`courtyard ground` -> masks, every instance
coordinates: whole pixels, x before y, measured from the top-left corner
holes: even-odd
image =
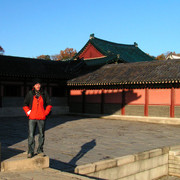
[[[171,125],[153,124],[140,122],[136,122],[105,119],[93,118],[86,118],[79,116],[57,116],[55,117],[50,117],[46,122],[46,138],[44,148],[45,152],[50,158],[50,167],[56,169],[64,171],[72,171],[76,166],[107,159],[118,157],[148,150],[155,149],[159,147],[176,145],[180,145],[180,125]],[[7,151],[12,151],[14,155],[27,150],[28,124],[28,119],[25,117],[4,117],[0,119],[0,141],[2,144],[2,160],[9,159]],[[38,145],[38,136],[36,136],[36,141]]]

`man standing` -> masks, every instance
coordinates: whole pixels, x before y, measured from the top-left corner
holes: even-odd
[[[46,117],[50,112],[52,107],[50,98],[47,92],[42,90],[41,87],[41,83],[39,79],[35,79],[33,85],[33,89],[28,92],[24,100],[24,104],[23,108],[26,114],[29,118],[29,127],[28,146],[28,153],[27,157],[31,159],[34,155],[35,143],[35,136],[36,126],[38,126],[39,133],[39,137],[38,142],[39,140],[39,145],[37,150],[37,154],[44,156],[43,146],[44,144],[45,136],[45,123]]]

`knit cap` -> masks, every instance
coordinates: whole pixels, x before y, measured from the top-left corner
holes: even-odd
[[[33,80],[33,86],[38,83],[41,84],[41,80],[37,78]]]

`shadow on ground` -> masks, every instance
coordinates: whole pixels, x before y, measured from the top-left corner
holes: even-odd
[[[50,159],[50,167],[54,168],[55,169],[62,170],[60,171],[74,172],[75,167],[77,166],[76,164],[79,159],[80,159],[87,153],[96,146],[96,141],[94,138],[92,141],[88,142],[81,146],[81,150],[78,152],[76,156],[71,159],[68,163],[63,163],[65,162],[58,161],[54,159]]]
[[[0,139],[2,150],[2,154],[1,159],[2,161],[8,159],[24,152],[27,148],[27,146],[22,147],[22,150],[16,149],[9,147],[11,146],[22,141],[27,140],[28,136],[28,121],[27,117],[17,117],[19,118],[13,117],[1,117],[0,120],[0,125],[1,123],[0,130]],[[87,153],[96,146],[96,140],[94,139],[86,143],[81,146],[81,150],[77,153],[77,155],[72,158],[69,162],[69,163],[60,162],[60,161],[54,159],[50,159],[50,167],[64,171],[73,172],[73,171],[76,166],[77,161],[80,159]],[[51,117],[47,120],[46,125],[46,130],[48,130],[66,122],[79,120],[83,117],[75,116],[60,116],[56,117]],[[38,132],[37,130],[36,135]]]
[[[1,123],[0,130],[0,138],[1,146],[3,147],[7,147],[11,146],[28,138],[28,118],[26,117],[17,117],[19,118],[13,117],[0,117],[0,125]],[[69,121],[75,121],[80,119],[83,117],[79,117],[73,116],[75,117],[69,116],[58,116],[58,118],[51,117],[47,119],[46,126],[46,130],[48,130],[57,126],[61,124],[65,123]],[[39,131],[36,131],[36,135],[38,132]]]
[[[22,153],[24,153],[24,151],[16,149],[6,147],[2,147],[1,150],[1,161],[3,161],[10,158]]]

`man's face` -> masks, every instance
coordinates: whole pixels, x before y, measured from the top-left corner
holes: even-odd
[[[40,90],[41,86],[41,85],[42,84],[38,83],[34,85],[35,90],[38,91]]]

